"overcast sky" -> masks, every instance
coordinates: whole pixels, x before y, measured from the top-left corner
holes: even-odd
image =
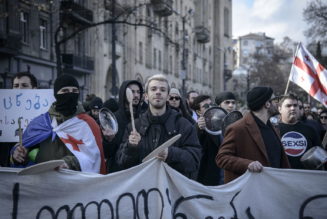
[[[303,20],[302,12],[310,0],[233,0],[233,38],[248,34],[248,33],[265,32],[267,36],[275,38],[275,43],[281,42],[284,36],[289,36],[292,40],[306,43],[305,37],[303,32],[306,28],[306,24]]]

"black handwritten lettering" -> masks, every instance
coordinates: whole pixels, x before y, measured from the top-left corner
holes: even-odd
[[[128,216],[133,219],[140,218],[145,218],[150,219],[154,215],[150,215],[151,211],[150,206],[154,207],[154,211],[159,212],[159,218],[163,218],[163,216],[165,205],[165,200],[161,192],[158,188],[152,188],[148,190],[143,189],[136,194],[127,192],[122,194],[118,197],[114,207],[110,200],[104,199],[99,202],[95,201],[91,201],[87,203],[76,203],[73,207],[65,204],[56,209],[48,205],[42,206],[38,211],[36,215],[36,219],[40,219],[46,216],[53,219],[62,218],[72,219],[77,217],[84,219],[91,216],[87,212],[93,212],[94,208],[90,209],[92,205],[96,209],[91,218],[101,218],[105,215],[106,218],[120,218],[120,213],[126,213],[125,209],[129,209],[132,214]],[[215,201],[212,196],[201,194],[192,195],[187,197],[181,196],[174,202],[170,197],[168,188],[165,189],[167,199],[170,206],[172,202],[171,218],[177,219],[178,218],[187,219],[189,215],[186,213],[178,212],[178,209],[183,205],[190,201],[195,201],[202,199],[209,201]],[[19,207],[19,193],[21,188],[19,183],[15,183],[12,192],[12,208],[11,219],[17,219]],[[326,198],[327,195],[319,195],[308,199],[302,205],[300,211],[300,219],[303,219],[303,213],[306,206],[312,200],[320,198]],[[233,202],[240,192],[239,190],[232,198],[230,204],[234,212],[234,216],[230,219],[238,219],[237,212]],[[204,219],[211,219],[215,218],[220,219],[225,219],[225,216],[218,216],[207,215]],[[249,219],[254,219],[249,206],[245,212],[248,218]],[[157,205],[152,205],[150,197],[161,201],[161,203],[156,201]],[[124,203],[121,202],[125,199]]]
[[[174,205],[173,208],[172,214],[172,218],[176,219],[180,217],[185,219],[188,217],[185,214],[181,213],[176,213],[177,209],[183,202],[195,199],[204,199],[213,200],[213,198],[212,196],[202,195],[194,195],[192,196],[186,197],[184,198],[183,196],[178,199],[177,200]]]
[[[300,208],[299,215],[299,219],[308,219],[313,218],[315,217],[305,216],[304,217],[304,213],[305,209],[309,203],[317,199],[327,198],[327,194],[323,194],[319,195],[316,195],[309,198],[304,201]]]
[[[164,204],[164,200],[162,195],[158,188],[152,188],[147,192],[144,190],[142,190],[138,193],[136,201],[136,206],[139,206],[139,201],[140,197],[143,197],[144,211],[145,217],[148,218],[149,218],[149,209],[148,202],[149,194],[152,192],[158,192],[156,193],[160,196],[161,202],[161,209],[160,218],[162,218],[163,214]],[[140,213],[139,215],[138,207],[137,209],[137,217],[140,218]],[[158,207],[159,209],[159,206]]]

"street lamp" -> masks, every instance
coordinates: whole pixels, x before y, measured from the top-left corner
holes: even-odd
[[[183,35],[182,40],[183,40],[182,45],[182,56],[181,65],[182,67],[180,75],[182,79],[182,93],[183,97],[186,97],[186,92],[185,85],[187,72],[186,53],[186,41],[188,38],[185,27],[186,23],[186,20],[188,16],[192,16],[194,12],[194,10],[193,9],[189,9],[187,14],[182,16],[181,15],[182,20],[182,31]],[[177,15],[180,15],[178,12],[174,11]]]

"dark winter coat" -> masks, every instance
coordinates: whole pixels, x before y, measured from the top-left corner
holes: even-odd
[[[156,148],[169,139],[178,134],[182,134],[181,138],[172,145],[168,150],[168,156],[166,161],[170,166],[184,175],[192,179],[196,179],[201,157],[201,147],[198,140],[195,127],[179,113],[167,106],[167,110],[165,114],[161,116],[153,116],[149,110],[141,115],[135,122],[136,130],[141,134],[141,140],[137,146],[131,146],[128,142],[128,138],[131,131],[131,126],[129,125],[125,132],[122,144],[120,146],[119,150],[116,155],[116,159],[119,166],[124,169],[140,164],[143,158],[145,157]]]
[[[198,134],[201,146],[202,146],[202,155],[198,177],[197,181],[205,185],[211,186],[223,184],[223,170],[221,169],[216,165],[215,158],[218,152],[218,150],[222,141],[222,136],[220,135],[212,135],[203,130],[198,129]]]

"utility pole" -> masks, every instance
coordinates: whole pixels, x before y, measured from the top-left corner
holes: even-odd
[[[111,42],[112,50],[112,85],[111,92],[115,99],[118,94],[118,89],[116,85],[117,70],[116,67],[116,29],[115,20],[112,23],[112,38]],[[112,0],[112,19],[115,19],[115,11],[115,7],[116,1],[114,0]]]

